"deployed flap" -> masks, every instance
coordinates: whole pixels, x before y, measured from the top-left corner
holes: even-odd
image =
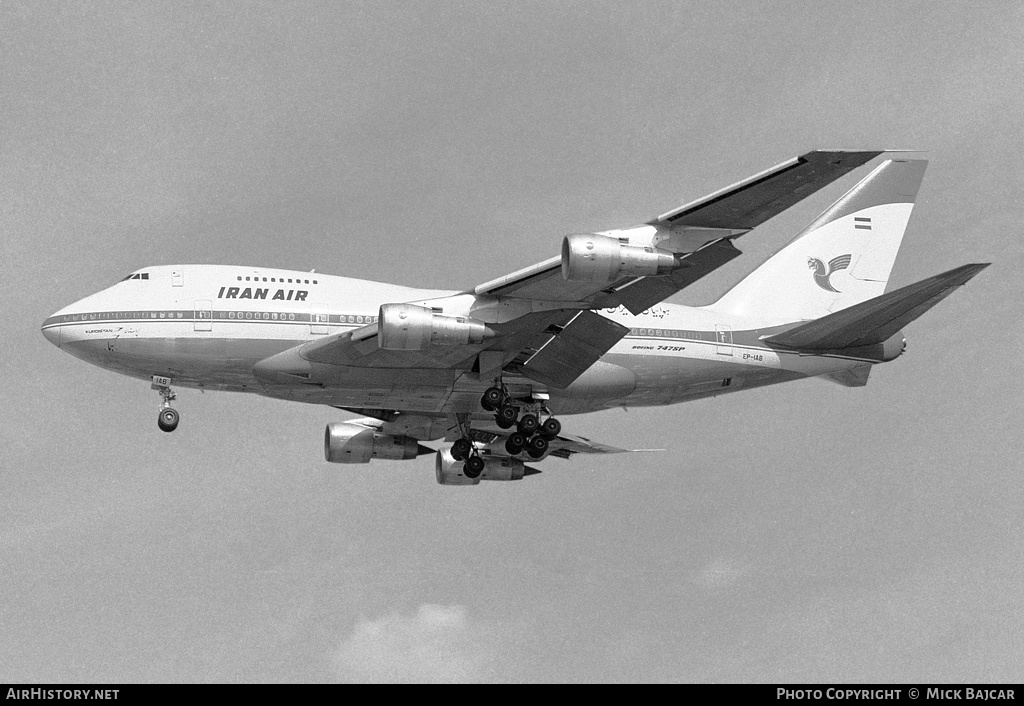
[[[964,284],[991,263],[965,265],[863,302],[765,339],[766,344],[804,350],[842,349],[882,343],[947,296],[956,288]]]
[[[522,366],[523,372],[532,379],[557,388],[565,388],[596,362],[606,352],[628,333],[629,329],[598,314],[588,311],[579,311],[568,324],[554,335],[532,356]]]
[[[674,228],[682,226],[728,229],[752,229],[879,155],[882,151],[814,151],[790,160],[733,185],[659,216],[651,225],[663,225]]]
[[[602,454],[615,453],[629,453],[630,449],[624,449],[592,441],[584,437],[565,434],[561,434],[549,444],[553,450],[551,455],[567,458],[573,454],[578,453]]]

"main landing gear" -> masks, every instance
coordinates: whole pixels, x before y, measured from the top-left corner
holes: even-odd
[[[172,401],[176,399],[176,395],[170,387],[170,378],[159,376],[154,376],[151,387],[158,391],[162,399],[158,419],[158,427],[165,432],[172,432],[177,428],[180,418],[179,413],[170,406]]]
[[[525,451],[532,458],[537,459],[543,457],[548,450],[549,442],[561,432],[561,423],[544,407],[537,409],[549,414],[548,418],[542,423],[536,414],[531,411],[520,416],[520,408],[503,388],[495,386],[487,389],[481,399],[481,405],[484,409],[495,412],[495,422],[501,429],[511,429],[514,425],[517,430],[508,436],[504,448],[510,455],[515,456]]]
[[[512,398],[503,387],[494,386],[487,389],[481,399],[482,408],[495,414],[495,422],[501,429],[516,429],[506,438],[505,451],[513,457],[525,452],[530,458],[540,459],[548,452],[549,444],[561,431],[561,424],[542,403],[521,401]],[[457,461],[464,461],[463,475],[470,479],[477,479],[484,470],[486,463],[478,448],[471,440],[472,434],[468,414],[458,414],[458,422],[461,436],[451,445],[450,454]],[[548,416],[542,423],[538,415],[542,412]],[[521,409],[527,411],[521,415]]]

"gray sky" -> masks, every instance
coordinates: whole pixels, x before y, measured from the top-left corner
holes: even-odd
[[[1024,120],[1024,10],[1019,2],[889,2],[597,3],[2,3],[0,9],[0,231],[5,252],[0,460],[0,677],[5,681],[643,680],[648,681],[1017,681],[1024,661],[1024,565],[1021,421],[1024,366],[1021,136]],[[908,352],[855,390],[814,379],[681,406],[565,418],[569,430],[616,445],[669,448],[661,454],[545,462],[540,477],[463,489],[436,486],[431,459],[345,468],[323,462],[322,425],[345,417],[335,411],[240,395],[180,391],[181,427],[169,436],[154,424],[159,400],[146,383],[96,369],[53,348],[38,332],[45,316],[145,265],[201,262],[302,268],[424,287],[465,288],[553,255],[565,233],[632,225],[812,148],[926,148],[931,163],[891,283],[901,286],[969,261],[995,265],[907,329]],[[744,255],[676,299],[690,304],[710,303],[867,172],[861,171],[740,240]]]

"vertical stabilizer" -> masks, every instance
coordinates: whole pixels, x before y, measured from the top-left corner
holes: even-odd
[[[728,292],[709,308],[756,320],[766,326],[816,319],[883,294],[925,171],[927,160],[887,160],[816,219],[788,244]]]

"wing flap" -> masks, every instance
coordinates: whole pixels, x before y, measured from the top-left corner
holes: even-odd
[[[596,442],[584,437],[566,434],[562,434],[552,443],[552,447],[556,445],[559,450],[564,450],[570,454],[579,453],[598,454],[629,453],[630,449],[624,449]]]
[[[532,379],[560,389],[567,387],[629,332],[628,328],[590,311],[581,311],[559,332],[551,337],[543,346],[522,365],[523,372]]]
[[[549,455],[565,459],[579,453],[590,454],[605,454],[630,453],[631,449],[625,449],[599,443],[583,437],[563,433],[553,439],[549,443]],[[474,440],[487,445],[492,453],[499,456],[505,456],[504,444],[510,432],[497,433],[485,432],[488,436],[484,438],[475,438]],[[476,436],[476,429],[473,434]]]

